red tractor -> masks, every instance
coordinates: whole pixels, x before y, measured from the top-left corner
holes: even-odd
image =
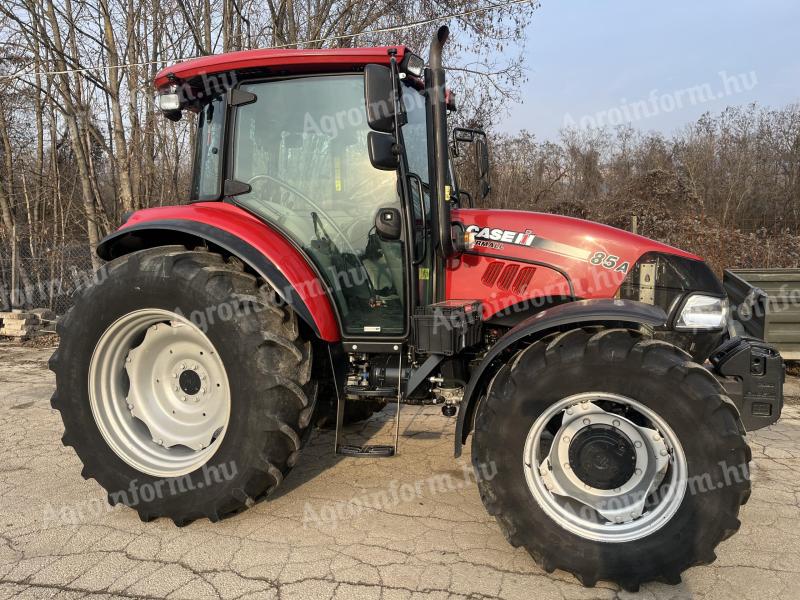
[[[716,545],[739,529],[738,508],[749,498],[749,451],[744,431],[775,423],[782,408],[783,359],[753,333],[763,321],[758,290],[734,290],[748,301],[732,307],[728,290],[698,256],[612,227],[550,214],[471,208],[471,196],[459,188],[452,165],[453,152],[473,150],[480,197],[489,193],[487,137],[477,130],[455,129],[449,138],[447,112],[454,109],[441,59],[447,28],[434,35],[427,64],[404,46],[321,50],[267,49],[208,56],[169,67],[155,77],[159,108],[173,121],[189,110],[196,115],[194,161],[189,204],[136,211],[97,248],[106,263],[58,325],[62,343],[50,362],[58,384],[52,403],[65,421],[64,444],[72,446],[84,463],[83,477],[96,479],[109,493],[109,502],[132,506],[144,521],[166,516],[180,526],[204,517],[215,521],[240,512],[273,492],[296,462],[314,424],[324,417],[336,425],[336,453],[354,456],[392,456],[398,447],[345,444],[342,426],[391,403],[441,404],[444,415],[455,418],[455,456],[472,432],[472,460],[477,471],[496,473],[478,480],[482,500],[513,546],[524,546],[545,570],[569,570],[586,586],[606,578],[631,589],[654,578],[676,584],[685,568],[714,561]]]

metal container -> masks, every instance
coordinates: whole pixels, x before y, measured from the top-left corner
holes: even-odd
[[[777,348],[785,360],[800,360],[800,269],[731,269],[724,272],[723,283],[731,302],[736,320],[742,325],[745,334],[768,342]]]

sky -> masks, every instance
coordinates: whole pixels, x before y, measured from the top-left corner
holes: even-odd
[[[741,105],[753,102],[777,108],[800,100],[800,2],[796,0],[674,0],[667,2],[623,0],[543,0],[527,29],[527,81],[519,87],[523,103],[513,103],[496,124],[499,131],[513,133],[526,128],[541,140],[558,138],[559,130],[567,124],[579,127],[627,122],[640,129],[662,131],[668,135],[708,111],[715,113],[729,105]]]

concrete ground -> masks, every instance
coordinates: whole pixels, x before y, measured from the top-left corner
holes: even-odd
[[[52,349],[21,348],[0,341],[0,597],[41,598],[281,598],[370,598],[391,599],[460,597],[513,599],[572,598],[800,598],[800,402],[789,403],[779,424],[750,436],[754,456],[752,497],[740,515],[743,524],[739,533],[719,547],[714,565],[690,569],[679,586],[646,584],[639,594],[629,594],[606,582],[587,590],[566,573],[545,574],[524,551],[512,548],[483,508],[475,484],[462,470],[469,458],[452,459],[453,421],[442,417],[438,408],[403,407],[401,456],[391,459],[337,459],[332,456],[333,437],[318,431],[277,497],[229,520],[214,524],[202,520],[180,530],[164,519],[144,524],[131,509],[108,507],[101,487],[80,477],[81,465],[73,450],[60,445],[62,426],[57,412],[49,407],[54,378],[45,366]],[[391,413],[371,421],[368,432],[389,437]],[[360,512],[346,509],[348,501],[373,506]],[[385,500],[379,505],[369,502],[375,492]],[[800,397],[800,387],[794,379],[792,393]]]

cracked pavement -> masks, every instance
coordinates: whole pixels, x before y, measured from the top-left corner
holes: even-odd
[[[719,546],[715,564],[685,571],[681,585],[645,584],[639,594],[630,594],[604,581],[592,589],[583,588],[571,575],[558,571],[550,575],[538,568],[523,550],[512,548],[482,506],[474,481],[464,475],[469,453],[457,461],[452,456],[453,420],[441,416],[439,407],[402,408],[400,456],[389,459],[334,458],[332,432],[316,431],[297,465],[274,497],[237,516],[215,524],[202,520],[180,529],[165,519],[143,524],[132,509],[108,506],[103,490],[94,481],[81,479],[81,464],[72,449],[61,446],[62,423],[48,402],[55,383],[45,364],[53,349],[24,348],[0,341],[0,598],[281,598],[372,598],[384,600],[420,598],[649,598],[750,599],[800,598],[800,382],[792,378],[787,392],[792,395],[778,424],[748,436],[753,452],[753,495],[741,513],[741,532]],[[393,479],[401,487],[400,501],[361,511],[341,510],[346,501],[387,492]],[[373,443],[391,443],[393,413],[389,409],[354,433],[373,436]],[[451,477],[445,489],[431,481],[431,475]]]

